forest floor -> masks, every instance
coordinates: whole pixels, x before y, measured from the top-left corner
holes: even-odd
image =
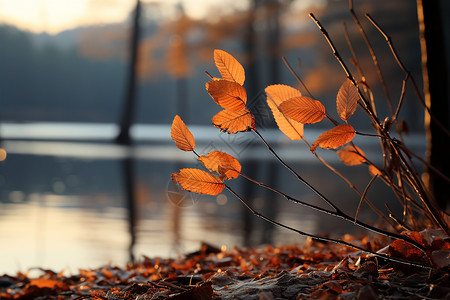
[[[38,269],[40,275],[33,278],[26,273],[19,273],[14,276],[6,275],[0,276],[0,299],[136,299],[253,299],[267,300],[276,299],[450,299],[450,243],[447,238],[437,237],[436,232],[427,232],[412,237],[427,245],[428,254],[434,266],[431,270],[391,262],[336,244],[318,242],[310,239],[304,246],[266,246],[253,249],[235,248],[225,251],[204,243],[197,252],[171,259],[142,257],[138,262],[130,263],[126,267],[108,266],[90,270],[79,270],[79,274],[65,275],[64,271],[57,273],[51,270]],[[403,242],[396,241],[379,251],[389,255],[425,264],[430,262],[419,251]],[[344,236],[344,240],[375,250],[387,245],[386,240],[371,240],[367,237],[359,238]]]

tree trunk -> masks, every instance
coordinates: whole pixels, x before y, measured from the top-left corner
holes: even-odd
[[[417,4],[420,33],[420,39],[422,54],[422,65],[424,90],[426,105],[430,108],[431,112],[447,130],[449,126],[448,80],[445,49],[440,4],[439,0],[426,1],[422,0],[417,0]],[[448,146],[449,138],[431,119],[431,117],[426,111],[425,116],[425,125],[427,140],[427,152],[426,154],[428,162],[439,170],[448,177],[450,177],[450,157],[448,154]],[[430,170],[426,170],[427,185],[441,208],[445,210],[449,202],[448,183],[438,175]]]
[[[130,145],[131,143],[129,132],[130,127],[133,121],[135,106],[136,74],[136,70],[138,59],[138,50],[139,34],[140,28],[139,23],[141,7],[141,3],[140,0],[137,0],[132,31],[132,35],[130,47],[130,57],[131,57],[130,61],[128,79],[125,97],[122,117],[120,125],[120,132],[115,141],[119,144],[126,145]]]

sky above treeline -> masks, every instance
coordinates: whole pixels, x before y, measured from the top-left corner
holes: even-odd
[[[51,34],[55,34],[59,32],[81,26],[86,26],[104,23],[112,23],[123,22],[129,15],[133,8],[136,4],[136,0],[23,0],[0,0],[0,23],[13,25],[21,29],[37,33],[45,32]],[[219,6],[223,9],[245,9],[248,5],[248,1],[234,1],[225,5],[224,1],[218,0],[163,0],[153,1],[140,1],[144,4],[149,5],[153,5],[160,16],[169,18],[175,14],[178,7],[181,5],[187,15],[193,18],[205,18],[211,10]]]

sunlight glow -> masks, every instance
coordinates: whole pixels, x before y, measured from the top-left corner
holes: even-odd
[[[21,29],[30,31],[36,33],[46,32],[50,34],[55,34],[65,30],[71,29],[82,26],[87,26],[97,24],[102,24],[124,22],[136,5],[136,0],[78,0],[74,1],[66,0],[0,0],[0,25],[1,23],[17,26]],[[239,4],[223,5],[223,1],[215,0],[211,0],[207,2],[200,0],[169,0],[163,1],[147,0],[143,0],[142,4],[151,4],[157,6],[166,17],[177,7],[182,7],[185,13],[193,18],[203,18],[209,15],[211,11],[219,6],[226,10],[245,9],[246,5],[245,1]]]

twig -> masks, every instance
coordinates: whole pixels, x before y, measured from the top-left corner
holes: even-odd
[[[335,211],[331,211],[308,204],[306,206],[310,207],[331,215],[344,219],[373,232],[394,238],[400,239],[405,241],[424,251],[426,250],[422,245],[411,239],[405,236],[383,230],[357,220],[356,221],[351,217],[346,214],[315,188],[305,180],[294,170],[281,159],[273,149],[256,129],[253,130],[263,142],[271,153],[275,156],[278,161],[290,171],[302,182],[306,185],[323,200],[332,207]],[[294,198],[288,196],[280,191],[280,195],[290,197],[286,199],[305,205],[303,201],[300,201]],[[275,191],[277,190],[273,188],[269,188]]]
[[[319,236],[304,232],[299,230],[276,221],[260,213],[253,208],[250,204],[227,185],[225,183],[225,187],[247,207],[255,216],[259,217],[272,224],[295,232],[303,236],[311,237],[311,238],[327,242],[331,242],[347,246],[385,259],[391,261],[412,266],[418,267],[430,270],[432,267],[428,265],[425,265],[396,258],[365,249],[356,245],[340,240]]]
[[[307,87],[301,79],[293,69],[287,61],[285,57],[283,55],[282,58],[283,61],[291,72],[296,78],[297,80],[302,86],[311,98],[316,99],[311,93]]]
[[[263,142],[266,146],[268,150],[272,153],[279,162],[292,173],[296,176],[298,180],[299,180],[311,189],[315,193],[324,201],[333,208],[337,212],[341,210],[335,205],[321,193],[304,179],[294,170],[286,163],[281,159],[273,149],[256,129],[252,129],[252,130]]]
[[[353,8],[353,0],[349,0],[349,9],[358,28],[369,50],[380,81],[382,85],[384,92],[385,93],[391,114],[393,114],[393,108],[392,103],[387,86],[384,80],[378,61],[377,57],[371,44],[358,18]],[[375,102],[372,102],[374,113],[376,114]]]
[[[366,187],[360,200],[355,216],[354,223],[358,222],[357,221],[358,216],[360,211],[361,206],[364,199],[365,198],[370,187],[378,176],[378,174],[375,174],[369,183]]]
[[[337,50],[324,27],[321,24],[315,17],[311,12],[309,15],[313,20],[325,38],[329,45],[332,51],[334,56],[337,60],[341,66],[345,73],[348,79],[352,81],[353,85],[357,88],[359,95],[364,105],[360,105],[363,110],[370,116],[372,120],[376,125],[379,129],[381,126],[380,122],[377,117],[374,113],[372,109],[371,105],[364,96],[360,90],[357,83]]]
[[[446,135],[450,136],[450,132],[435,116],[432,112],[430,108],[426,105],[425,101],[420,91],[414,78],[409,71],[405,66],[399,57],[395,48],[393,44],[390,36],[386,34],[386,33],[368,13],[365,14],[369,20],[378,30],[382,34],[386,41],[397,63],[404,73],[408,75],[413,85],[415,91],[421,103],[431,117],[431,119]]]

